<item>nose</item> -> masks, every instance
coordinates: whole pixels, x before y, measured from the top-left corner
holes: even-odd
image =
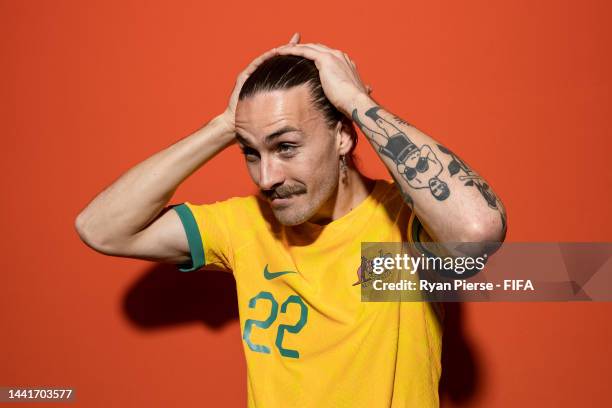
[[[282,163],[280,163],[276,160],[268,157],[263,156],[260,160],[259,171],[260,175],[259,180],[259,187],[264,190],[270,190],[284,182],[284,173],[282,167]]]

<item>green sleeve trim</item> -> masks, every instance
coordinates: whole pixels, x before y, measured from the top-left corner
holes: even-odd
[[[415,215],[413,220],[411,233],[412,237],[412,241],[416,248],[424,254],[430,257],[437,257],[439,256],[428,250],[421,244],[420,237],[420,233],[423,227],[419,219]]]
[[[185,230],[187,237],[191,255],[191,262],[177,266],[178,270],[184,272],[188,272],[197,270],[205,264],[205,256],[201,237],[197,223],[191,211],[185,203],[172,207],[177,212]]]

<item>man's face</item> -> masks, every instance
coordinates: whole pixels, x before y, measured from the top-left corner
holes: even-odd
[[[429,185],[432,193],[438,200],[442,200],[446,199],[449,195],[450,191],[447,184],[443,182],[436,178],[429,179]]]
[[[406,165],[410,167],[416,167],[416,163],[417,164],[421,154],[419,150],[415,149],[412,153],[409,154],[405,160]]]
[[[316,217],[317,213],[323,211],[337,188],[339,175],[337,140],[334,129],[329,129],[321,112],[313,106],[310,100],[310,90],[306,84],[288,89],[257,93],[238,102],[236,109],[236,128],[238,144],[245,154],[247,166],[251,177],[268,201],[276,218],[284,225],[297,225]]]

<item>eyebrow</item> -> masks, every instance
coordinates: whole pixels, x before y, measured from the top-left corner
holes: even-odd
[[[281,136],[286,133],[293,132],[297,132],[301,133],[300,130],[291,126],[285,126],[281,128],[268,135],[264,139],[264,144],[270,144],[277,138]],[[248,141],[243,136],[236,132],[236,138],[245,145],[249,145]]]

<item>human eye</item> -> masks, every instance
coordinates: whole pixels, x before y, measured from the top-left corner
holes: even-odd
[[[246,160],[249,162],[254,162],[258,160],[259,156],[258,152],[254,149],[244,146],[246,147],[241,147],[242,154],[244,155]]]
[[[280,143],[277,148],[278,152],[284,156],[289,157],[295,154],[297,149],[297,146],[289,143]]]

